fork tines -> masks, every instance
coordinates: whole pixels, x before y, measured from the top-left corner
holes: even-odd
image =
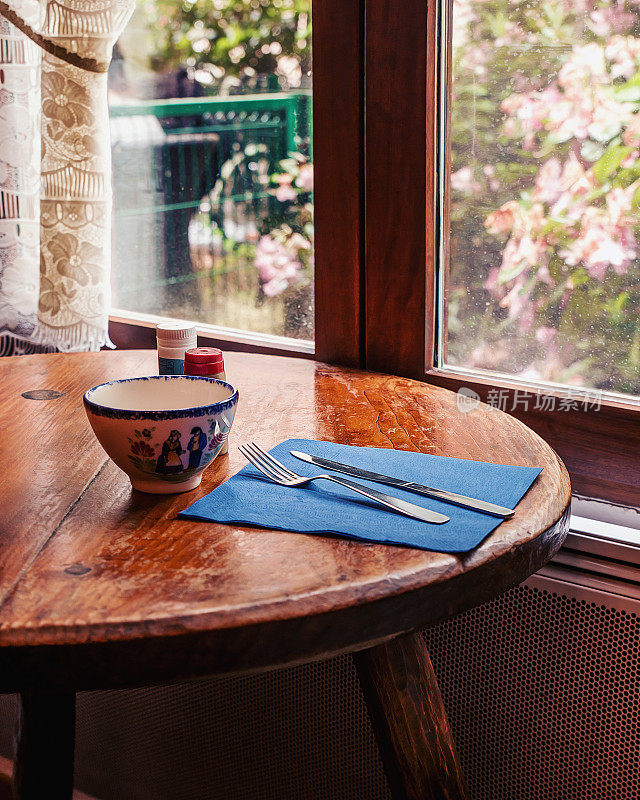
[[[284,483],[295,479],[299,477],[270,454],[266,452],[255,443],[253,442],[238,446],[240,451],[248,461],[267,477],[279,483]]]

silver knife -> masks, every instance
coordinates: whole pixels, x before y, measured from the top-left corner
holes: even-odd
[[[452,492],[410,482],[365,470],[330,460],[314,456],[298,451],[290,451],[291,455],[306,462],[334,471],[395,487],[478,511],[508,519],[514,515],[515,510]]]

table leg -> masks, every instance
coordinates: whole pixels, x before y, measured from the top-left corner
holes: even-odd
[[[353,657],[388,780],[393,800],[465,800],[466,796],[462,774],[436,679],[423,637],[419,634],[409,634],[364,651],[354,653]]]
[[[20,697],[17,748],[13,780],[14,800],[71,800],[73,792],[74,745],[75,735],[75,693],[51,693],[39,692],[21,692]]]

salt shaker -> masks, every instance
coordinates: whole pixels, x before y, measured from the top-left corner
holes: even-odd
[[[184,362],[186,350],[197,347],[197,337],[195,325],[187,326],[180,323],[159,323],[156,328],[159,375],[180,375],[184,373]]]

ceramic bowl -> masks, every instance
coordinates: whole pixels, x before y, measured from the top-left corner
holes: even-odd
[[[187,491],[200,485],[203,470],[214,460],[225,442],[232,425],[238,401],[238,391],[230,383],[208,377],[162,375],[112,381],[90,388],[82,398],[89,421],[98,440],[109,456],[129,477],[134,488],[145,492],[158,493],[173,493]]]

